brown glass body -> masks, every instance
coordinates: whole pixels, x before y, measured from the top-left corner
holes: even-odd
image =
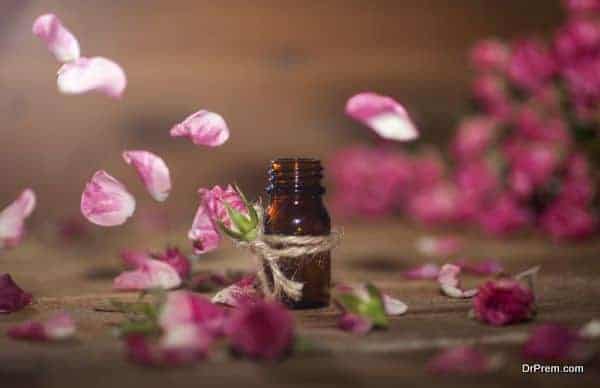
[[[321,186],[322,168],[320,162],[314,159],[277,159],[272,162],[269,172],[269,183],[267,190],[269,198],[264,220],[264,234],[276,234],[292,236],[312,235],[316,236],[329,235],[331,227],[330,218],[322,199],[325,189]],[[290,279],[303,283],[302,298],[296,302],[285,296],[282,296],[280,301],[291,308],[313,308],[327,306],[330,298],[331,264],[331,253],[327,251],[322,253],[295,258],[280,258],[279,266],[283,273]],[[272,287],[272,275],[269,268],[265,265],[265,271]]]

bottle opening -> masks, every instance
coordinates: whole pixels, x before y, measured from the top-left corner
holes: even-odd
[[[279,158],[271,161],[271,165],[268,171],[269,183],[266,190],[269,193],[297,193],[307,191],[316,194],[323,194],[325,191],[320,183],[323,169],[320,160],[312,158]]]

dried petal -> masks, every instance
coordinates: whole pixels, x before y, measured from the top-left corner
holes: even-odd
[[[86,186],[82,195],[81,204],[81,212],[92,223],[102,226],[114,226],[123,224],[127,219],[133,215],[136,203],[134,197],[126,190],[125,186],[105,171],[101,170],[94,174],[91,180]]]
[[[154,259],[150,259],[142,263],[137,269],[130,271],[125,271],[114,279],[113,287],[118,290],[130,291],[160,289],[170,289],[178,287],[182,281],[176,270],[171,265]]]
[[[419,136],[418,132],[403,106],[391,98],[373,93],[366,92],[355,95],[348,100],[346,106],[346,114],[367,126],[373,130],[381,137],[385,139],[404,141],[414,140]]]
[[[475,262],[469,261],[462,259],[455,262],[454,264],[460,267],[463,271],[482,276],[487,276],[497,274],[503,272],[504,268],[500,263],[492,259],[483,260]]]
[[[338,321],[338,327],[342,330],[351,332],[357,334],[365,334],[369,332],[373,328],[373,324],[370,320],[360,316],[360,315],[349,313],[344,313]]]
[[[181,326],[194,325],[198,326],[205,332],[214,336],[218,336],[223,334],[225,319],[225,313],[222,308],[212,303],[206,298],[190,292],[184,291],[176,291],[168,294],[166,301],[159,316],[159,323],[163,329],[168,332],[174,328]]]
[[[403,272],[402,275],[406,278],[412,280],[430,280],[437,279],[440,271],[440,267],[437,264],[427,263],[422,265],[415,267]]]
[[[63,63],[73,61],[78,59],[80,55],[80,49],[79,44],[75,36],[64,26],[56,15],[52,14],[45,14],[38,17],[35,21],[32,28],[33,34],[40,38],[47,46],[48,50],[55,56],[58,61]]]
[[[139,175],[151,196],[157,201],[162,202],[166,200],[171,190],[171,181],[169,169],[163,159],[156,155],[148,151],[137,150],[135,151],[127,151],[123,152],[123,158],[127,164],[132,164],[136,169]]]
[[[171,137],[188,137],[195,145],[204,145],[214,147],[224,144],[229,139],[229,129],[223,117],[216,113],[203,110],[201,110],[190,115],[182,122],[175,125],[170,131]]]
[[[443,293],[448,296],[454,298],[470,298],[476,295],[478,291],[477,289],[464,290],[460,288],[460,283],[458,277],[461,271],[461,268],[455,265],[451,264],[445,264],[441,269],[438,278],[438,282]]]
[[[401,315],[407,312],[408,306],[403,302],[386,294],[382,294],[382,297],[384,305],[385,313],[392,316]]]
[[[72,338],[76,331],[76,327],[75,323],[69,314],[65,313],[60,313],[44,322],[27,321],[11,327],[7,331],[8,336],[15,339],[20,339],[36,341],[57,341]]]
[[[36,204],[36,200],[35,193],[30,189],[25,189],[16,200],[0,212],[0,251],[3,249],[15,248],[22,240],[24,233],[24,223],[26,218],[30,216],[34,209]]]
[[[262,299],[262,295],[256,288],[254,285],[255,281],[255,275],[248,275],[232,285],[225,288],[220,291],[212,298],[212,302],[233,307],[239,307],[248,304],[252,304],[256,303]]]
[[[443,350],[434,356],[428,363],[427,369],[430,373],[446,375],[451,374],[471,375],[482,374],[489,372],[496,368],[499,360],[495,360],[488,356],[469,346],[460,346]]]
[[[31,294],[24,292],[13,280],[9,274],[5,273],[0,275],[0,313],[12,313],[20,310],[32,302],[32,298]]]
[[[127,83],[125,72],[120,65],[109,59],[101,57],[96,57],[88,58],[82,57],[74,61],[63,65],[58,72],[57,84],[60,92],[66,94],[81,94],[93,91],[100,92],[110,97],[117,98],[121,98],[125,90]]]

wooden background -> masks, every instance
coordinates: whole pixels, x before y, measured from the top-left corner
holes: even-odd
[[[435,142],[444,146],[460,114],[466,110],[470,75],[467,62],[467,50],[475,40],[492,35],[510,38],[531,32],[546,35],[563,19],[559,0],[256,0],[92,1],[72,0],[54,1],[0,0],[0,204],[9,203],[23,187],[32,186],[40,196],[36,221],[77,213],[81,189],[95,170],[103,168],[125,182],[143,205],[148,198],[131,169],[120,160],[120,151],[126,148],[145,148],[161,154],[171,166],[175,187],[171,200],[161,208],[188,218],[194,206],[196,188],[235,180],[255,193],[262,188],[267,161],[277,156],[315,156],[325,159],[336,148],[359,141],[371,141],[369,133],[343,115],[344,100],[357,91],[372,90],[391,95],[408,106],[423,133],[423,142]],[[118,103],[98,94],[76,97],[58,95],[54,79],[58,65],[40,42],[30,32],[34,17],[49,11],[57,13],[80,40],[83,54],[109,56],[123,65],[130,80],[124,100]],[[233,135],[227,145],[218,149],[196,148],[184,140],[170,140],[168,133],[170,126],[201,107],[220,112],[228,121]]]

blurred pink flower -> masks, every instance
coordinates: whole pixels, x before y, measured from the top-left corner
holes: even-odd
[[[251,358],[272,360],[281,359],[292,350],[294,335],[294,323],[292,315],[280,304],[273,302],[260,301],[252,304],[245,304],[234,310],[226,324],[225,330],[233,350],[238,353]]]
[[[479,291],[473,300],[474,313],[476,318],[485,323],[495,326],[501,326],[519,322],[531,318],[534,313],[534,305],[535,299],[533,291],[516,280],[503,278],[498,280],[488,281],[479,287]]]
[[[551,144],[556,144],[566,148],[571,142],[571,138],[566,124],[562,118],[557,117],[543,118],[541,113],[529,107],[525,107],[519,111],[516,117],[515,123],[518,133],[521,138],[533,141],[547,142]]]
[[[356,314],[345,312],[340,318],[337,323],[338,327],[342,330],[350,332],[356,334],[365,334],[371,331],[373,327],[373,323],[372,321],[361,316]]]
[[[506,44],[496,39],[487,39],[477,42],[471,50],[470,55],[471,64],[475,70],[484,72],[493,71],[503,72],[506,68],[510,55],[510,50]]]
[[[89,221],[97,225],[104,226],[114,226],[123,224],[134,213],[136,204],[134,197],[126,190],[125,186],[105,171],[101,170],[96,172],[89,183],[87,183],[81,198],[81,212]]]
[[[224,288],[220,291],[212,298],[212,302],[232,307],[239,307],[243,305],[256,303],[262,299],[262,295],[255,286],[255,282],[256,278],[255,275],[248,275],[231,285]]]
[[[127,291],[136,291],[158,289],[170,289],[178,287],[182,282],[181,278],[175,269],[170,265],[164,262],[152,259],[150,259],[141,263],[136,269],[123,272],[114,279],[113,283],[113,287],[118,290]]]
[[[456,132],[452,147],[453,156],[460,161],[465,162],[481,158],[489,148],[493,141],[497,132],[497,122],[489,117],[485,116],[474,116],[462,120]]]
[[[458,276],[461,272],[461,267],[453,264],[444,264],[441,268],[437,278],[441,291],[446,295],[452,298],[470,298],[476,295],[478,291],[477,289],[462,290]]]
[[[461,164],[456,168],[455,175],[456,184],[459,190],[461,199],[459,205],[461,216],[471,220],[488,204],[489,200],[499,189],[500,185],[499,174],[492,168],[491,163],[484,159],[482,160],[474,160],[470,162]]]
[[[35,208],[36,204],[36,197],[34,191],[30,189],[25,189],[18,198],[0,212],[0,251],[7,249],[13,248],[19,245],[25,233],[25,220],[31,215]]]
[[[187,137],[196,145],[203,145],[211,147],[216,147],[224,144],[229,139],[230,133],[229,129],[223,117],[216,113],[204,110],[200,110],[190,115],[182,122],[177,124],[171,128],[170,133],[171,137]]]
[[[439,274],[440,268],[437,264],[428,263],[421,265],[402,272],[403,277],[410,280],[430,280],[437,279]]]
[[[557,324],[549,323],[537,326],[532,331],[529,338],[523,347],[523,358],[527,360],[546,361],[558,361],[581,360],[585,354],[582,339],[576,331]]]
[[[127,79],[124,71],[120,65],[109,59],[101,57],[94,57],[90,58],[80,57],[74,61],[65,64],[59,69],[58,74],[57,83],[59,91],[65,94],[81,94],[94,91],[102,93],[110,97],[119,99],[123,96],[127,83]]]
[[[501,263],[495,260],[491,259],[487,259],[476,261],[469,261],[465,259],[459,259],[454,264],[459,267],[465,272],[471,273],[477,275],[484,276],[488,276],[497,274],[502,273],[504,269]]]
[[[534,187],[546,184],[554,173],[559,165],[560,161],[560,156],[558,150],[554,146],[544,143],[532,143],[523,147],[517,148],[510,163],[513,170],[522,174],[529,180]]]
[[[413,191],[418,191],[432,187],[440,183],[442,183],[446,173],[447,164],[440,152],[437,150],[430,148],[413,156],[412,161],[412,180],[407,179],[398,181],[398,186],[401,185],[400,190],[402,192],[406,192],[409,185]]]
[[[508,119],[512,113],[513,108],[508,95],[506,83],[500,76],[487,73],[479,75],[474,79],[472,87],[473,96],[486,113],[490,115],[494,118],[502,121]]]
[[[510,195],[502,194],[489,206],[481,211],[478,218],[480,224],[485,231],[493,235],[501,236],[510,234],[523,228],[531,224],[533,216],[529,209],[521,205],[513,198]]]
[[[197,326],[207,333],[213,336],[220,336],[224,334],[224,328],[226,317],[224,310],[221,307],[214,304],[208,299],[202,296],[186,291],[175,291],[169,293],[159,315],[158,320],[161,327],[167,332],[181,326],[193,325]]]
[[[513,53],[510,60],[507,72],[509,79],[517,86],[527,91],[536,91],[543,87],[556,73],[557,67],[552,56],[546,46],[541,42],[535,39],[526,39],[516,43],[513,49]]]
[[[579,13],[596,12],[600,11],[600,0],[563,0],[566,9],[571,12],[575,13]]]
[[[58,341],[72,338],[76,331],[76,324],[68,313],[60,313],[43,322],[31,321],[23,322],[11,327],[7,331],[7,335],[14,339],[19,339],[37,341]]]
[[[63,63],[73,61],[78,59],[80,55],[80,47],[76,38],[67,28],[63,26],[61,22],[57,16],[53,14],[45,14],[40,16],[35,20],[32,28],[32,32],[45,43],[49,51],[55,56],[58,61]]]
[[[442,350],[429,360],[427,365],[427,369],[430,373],[444,375],[458,374],[459,375],[475,375],[487,373],[495,369],[497,363],[496,361],[470,346],[460,346]]]
[[[580,240],[589,236],[597,230],[598,221],[590,209],[584,206],[572,203],[560,198],[548,206],[548,207],[540,217],[540,226],[543,231],[547,233],[556,240],[562,240],[567,241],[572,240]]]
[[[157,201],[162,202],[166,200],[171,190],[171,181],[169,169],[163,159],[151,152],[138,150],[124,151],[122,155],[126,163],[133,165],[136,169],[139,176],[143,182],[151,196]]]
[[[12,313],[20,310],[32,303],[32,295],[26,292],[17,285],[8,273],[0,274],[0,313]]]
[[[458,193],[455,186],[449,183],[442,183],[430,188],[419,192],[413,195],[409,200],[407,212],[415,219],[425,224],[431,225],[435,224],[446,223],[456,220],[458,212],[459,200]]]
[[[213,341],[212,337],[197,327],[192,325],[186,325],[177,327],[165,333],[160,339],[158,343],[151,342],[150,339],[138,334],[130,334],[125,339],[125,344],[128,356],[131,361],[142,365],[156,367],[163,367],[167,366],[172,367],[186,365],[195,362],[204,358],[208,352],[209,348]]]
[[[584,121],[593,120],[593,117],[600,107],[600,56],[593,59],[580,61],[573,65],[566,68],[563,73],[567,89],[570,93],[571,99],[580,120]]]
[[[566,66],[596,55],[600,52],[600,26],[594,21],[576,18],[569,21],[557,31],[554,40],[554,53],[561,66]]]
[[[389,97],[370,92],[365,92],[354,95],[347,101],[345,110],[347,115],[369,127],[381,137],[385,139],[401,141],[407,141],[416,139],[419,135],[418,131],[408,115],[404,107],[393,99]]]
[[[432,236],[425,236],[418,239],[416,243],[416,248],[419,253],[429,256],[449,256],[458,253],[463,247],[463,240],[458,237],[449,235],[451,236],[442,236],[438,237]]]
[[[223,189],[219,186],[215,186],[211,189],[200,188],[198,192],[200,196],[200,204],[195,216],[192,226],[188,234],[188,238],[194,242],[194,249],[197,254],[201,254],[216,249],[221,239],[218,222],[222,222],[225,227],[232,228],[233,226],[224,203],[228,204],[234,209],[247,214],[248,211],[238,193],[230,185]]]
[[[187,279],[191,274],[191,263],[188,257],[181,253],[177,247],[167,247],[164,252],[160,252],[152,255],[155,259],[166,263],[172,266],[177,272],[182,279]]]

